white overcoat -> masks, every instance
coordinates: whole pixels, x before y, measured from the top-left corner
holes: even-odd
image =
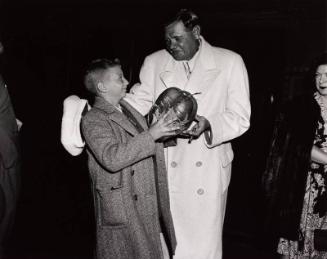
[[[208,119],[211,125],[213,137],[212,144],[208,144],[203,135],[189,144],[187,139],[178,139],[177,146],[166,148],[165,152],[166,158],[171,206],[172,213],[177,240],[177,246],[175,259],[220,259],[222,255],[222,229],[226,204],[227,192],[231,174],[231,163],[233,159],[233,152],[229,141],[241,135],[249,128],[250,112],[249,89],[247,72],[242,59],[239,55],[229,50],[212,46],[201,37],[201,45],[195,65],[190,78],[185,85],[185,77],[177,68],[177,63],[166,50],[160,50],[146,57],[140,72],[140,84],[135,85],[125,99],[145,116],[157,98],[167,87],[178,87],[191,93],[200,93],[194,96],[198,103],[198,114]]]

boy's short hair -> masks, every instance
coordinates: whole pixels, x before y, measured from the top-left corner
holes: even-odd
[[[92,60],[89,64],[86,70],[84,78],[84,83],[87,90],[92,93],[96,95],[98,94],[97,89],[97,85],[101,79],[102,76],[104,71],[109,68],[121,65],[120,60],[116,58],[117,59],[107,59],[104,58],[100,59]]]

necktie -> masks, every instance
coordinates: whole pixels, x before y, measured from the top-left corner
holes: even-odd
[[[183,62],[184,67],[187,78],[188,80],[190,78],[191,72],[188,62]]]

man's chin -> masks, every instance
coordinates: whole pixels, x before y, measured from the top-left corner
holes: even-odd
[[[171,56],[176,60],[180,61],[185,59],[184,55],[180,54],[182,53],[177,52],[173,53],[175,52],[170,52]]]
[[[178,61],[182,61],[186,59],[185,58],[181,56],[176,56],[172,55],[174,59]]]
[[[327,96],[327,88],[319,88],[319,91],[320,95],[325,96]]]

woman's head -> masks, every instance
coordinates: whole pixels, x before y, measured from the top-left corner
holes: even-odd
[[[315,64],[315,84],[317,91],[321,94],[319,95],[326,96],[327,98],[327,53],[322,54],[317,60]]]

